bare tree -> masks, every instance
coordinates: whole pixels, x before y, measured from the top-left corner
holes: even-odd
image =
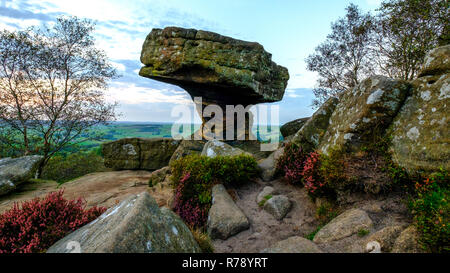
[[[93,21],[79,19],[75,17],[62,17],[57,19],[53,27],[44,29],[31,28],[25,31],[10,32],[5,30],[0,33],[0,121],[3,133],[0,137],[1,142],[24,155],[32,153],[44,155],[44,160],[40,168],[40,172],[53,155],[67,146],[87,140],[86,132],[95,125],[103,124],[115,119],[115,105],[105,101],[104,92],[108,85],[109,80],[117,77],[116,71],[109,62],[105,53],[95,47],[92,33],[94,29]]]
[[[417,75],[427,52],[440,44],[448,44],[449,40],[449,24],[450,12],[448,0],[390,0],[381,2],[378,16],[376,34],[376,46],[373,52],[375,53],[378,66],[382,73],[391,77],[407,80],[413,80]]]
[[[350,4],[346,9],[347,12],[345,17],[340,19],[332,24],[332,33],[327,36],[327,40],[316,48],[314,53],[307,57],[306,61],[308,70],[319,73],[318,85],[313,91],[316,97],[313,102],[313,106],[318,106],[330,97],[337,96],[343,91],[347,89],[352,88],[356,85],[363,79],[373,73],[370,55],[370,45],[373,40],[373,17],[369,14],[363,14],[356,5]]]

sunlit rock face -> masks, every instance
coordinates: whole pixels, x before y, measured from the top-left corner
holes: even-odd
[[[400,112],[395,119],[389,131],[392,135],[392,143],[390,148],[395,162],[406,169],[411,172],[422,171],[429,173],[434,171],[438,171],[440,167],[448,170],[450,167],[450,149],[449,145],[450,141],[449,113],[450,97],[450,45],[437,48],[429,52],[425,58],[424,64],[418,78],[412,82],[413,87],[413,94],[407,99]]]
[[[262,45],[257,43],[238,40],[211,32],[199,30],[174,27],[168,27],[164,29],[153,29],[144,42],[141,54],[141,61],[145,66],[141,68],[139,75],[145,77],[179,86],[188,92],[192,98],[201,97],[202,101],[197,110],[202,112],[208,105],[215,104],[223,108],[224,123],[226,119],[226,105],[240,105],[245,106],[266,102],[273,102],[282,100],[289,77],[288,70],[284,67],[278,65],[271,60],[271,54],[265,51]],[[201,115],[204,124],[209,120]],[[251,123],[251,117],[246,115],[246,120]]]

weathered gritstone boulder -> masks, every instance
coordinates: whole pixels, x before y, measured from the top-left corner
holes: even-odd
[[[283,137],[285,138],[291,135],[293,135],[300,130],[305,123],[311,118],[309,117],[305,117],[307,118],[302,118],[291,121],[287,123],[280,127],[280,131]]]
[[[321,141],[319,148],[321,152],[327,154],[329,148],[333,147],[336,149],[346,151],[356,151],[363,145],[373,141],[374,137],[383,134],[403,104],[410,89],[410,85],[406,81],[395,80],[382,76],[374,76],[365,80],[354,88],[343,93],[338,104],[329,121],[330,125]]]
[[[448,106],[450,105],[450,45],[436,49],[430,52],[425,59],[425,66],[421,73],[422,76],[412,82],[413,86],[413,94],[408,98],[388,131],[392,137],[390,149],[394,162],[405,168],[411,173],[422,171],[428,173],[437,172],[441,166],[445,169],[450,169],[450,139],[449,112]]]
[[[212,205],[210,209],[207,224],[207,231],[211,239],[221,239],[225,240],[231,236],[249,228],[250,224],[247,218],[244,214],[237,206],[222,184],[220,184],[213,187],[212,192]]]
[[[209,140],[204,146],[201,155],[213,158],[217,156],[235,156],[243,154],[250,155],[252,155],[238,148],[233,147],[223,142],[216,140]]]
[[[273,180],[275,177],[277,160],[280,158],[284,151],[284,148],[280,148],[270,154],[270,156],[265,159],[259,161],[258,163],[258,167],[262,170],[261,173],[262,180],[267,182]]]
[[[102,152],[104,156],[105,166],[117,170],[134,170],[138,169],[147,170],[156,170],[161,168],[167,166],[172,155],[179,145],[180,141],[169,138],[125,138],[119,140],[103,144],[102,147]]]
[[[32,178],[35,174],[39,165],[43,159],[43,156],[34,155],[32,156],[27,156],[16,158],[6,158],[0,159],[0,195],[4,195],[9,193],[15,190],[18,185]]]
[[[309,240],[305,238],[297,236],[294,236],[279,242],[268,248],[263,250],[262,253],[322,253],[318,246]]]
[[[357,233],[361,229],[369,230],[373,225],[372,221],[365,211],[358,209],[352,209],[346,211],[335,218],[326,225],[319,230],[315,236],[313,240],[317,244],[326,243],[339,240],[350,236]]]
[[[392,253],[419,253],[423,252],[419,243],[419,235],[415,227],[411,225],[411,226],[402,231],[395,241],[395,242],[392,248]]]
[[[287,214],[291,208],[292,205],[290,201],[287,196],[281,195],[275,195],[266,201],[263,208],[268,212],[273,215],[275,219],[280,220],[282,220]]]
[[[330,124],[330,118],[334,111],[339,101],[337,98],[329,98],[313,115],[301,128],[294,136],[291,141],[293,143],[301,146],[305,151],[309,152],[317,148],[322,139]]]
[[[155,201],[146,191],[137,195],[133,195],[123,201],[118,205],[109,209],[97,219],[64,237],[48,249],[47,253],[63,253],[72,252],[73,242],[79,242],[81,253],[197,253],[202,252],[189,229],[178,216],[168,209],[164,207],[160,209]]]
[[[160,183],[162,183],[166,181],[170,175],[171,174],[171,170],[169,166],[167,166],[160,169],[159,170],[153,171],[149,179],[149,185],[150,187],[155,186]]]
[[[180,144],[172,155],[170,159],[169,164],[173,161],[177,160],[188,155],[196,154],[200,155],[202,152],[203,148],[206,143],[206,141],[202,140],[182,140]]]
[[[143,45],[141,55],[141,61],[145,66],[141,68],[139,75],[148,78],[177,85],[186,90],[193,97],[202,97],[202,105],[196,105],[199,112],[211,104],[219,105],[223,111],[224,125],[226,120],[225,105],[241,105],[246,106],[258,103],[278,101],[282,99],[289,77],[288,70],[272,61],[270,53],[266,52],[261,44],[238,40],[211,32],[199,30],[174,27],[168,27],[164,29],[153,29],[147,37]],[[208,122],[202,115],[203,123]],[[251,119],[246,118],[247,122],[252,123]],[[250,132],[246,130],[246,138]]]
[[[419,77],[428,76],[439,75],[446,74],[450,72],[450,45],[440,47],[436,48],[428,52],[424,60],[423,66],[419,74]]]
[[[390,252],[395,242],[395,241],[404,228],[404,227],[398,225],[396,226],[388,226],[376,232],[368,237],[364,242],[364,248],[366,247],[368,243],[375,241],[379,243],[381,248],[381,252]]]

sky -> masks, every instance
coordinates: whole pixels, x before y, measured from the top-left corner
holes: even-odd
[[[288,68],[290,77],[283,100],[274,104],[279,106],[279,124],[299,118],[310,116],[315,110],[310,106],[313,99],[312,89],[315,85],[317,77],[315,73],[306,70],[305,58],[314,51],[315,47],[325,40],[330,31],[332,22],[345,15],[345,9],[351,2],[357,5],[364,11],[373,11],[380,5],[380,0],[227,0],[94,0],[0,0],[0,29],[15,30],[37,25],[51,24],[60,15],[72,15],[93,20],[97,23],[94,35],[98,47],[104,50],[122,77],[111,82],[109,89],[105,91],[108,101],[118,101],[119,121],[137,121],[168,122],[176,121],[179,117],[171,116],[171,111],[175,105],[193,105],[189,95],[181,88],[138,76],[138,71],[142,65],[139,60],[141,48],[147,34],[154,28],[163,28],[167,26],[176,26],[211,31],[238,39],[257,42],[264,46],[265,50],[271,53],[273,61]],[[198,115],[194,121],[199,122]]]

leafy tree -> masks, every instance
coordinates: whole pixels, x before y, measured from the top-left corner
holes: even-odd
[[[44,160],[40,168],[40,173],[51,157],[66,146],[78,142],[87,140],[86,134],[89,128],[115,119],[115,104],[111,104],[105,101],[104,92],[110,79],[117,77],[116,71],[109,62],[105,53],[95,47],[92,33],[94,29],[93,21],[79,19],[75,17],[60,17],[52,27],[43,29],[33,28],[23,31],[12,32],[5,30],[0,33],[0,121],[1,127],[0,142],[23,155],[37,153],[44,156]]]
[[[373,27],[373,17],[369,14],[363,14],[356,5],[350,4],[346,9],[347,13],[345,17],[338,20],[332,24],[332,33],[328,35],[326,41],[318,46],[313,54],[307,57],[306,61],[308,70],[319,73],[318,86],[313,91],[316,97],[312,104],[317,107],[324,102],[330,97],[337,96],[343,91],[347,89],[352,88],[369,75],[373,73],[370,55],[370,45],[372,41]]]
[[[376,32],[376,46],[374,51],[377,57],[377,61],[382,73],[391,77],[407,80],[412,80],[417,76],[425,56],[428,51],[437,46],[449,43],[449,24],[450,12],[448,0],[390,0],[388,1],[383,1],[379,9],[378,20]]]

